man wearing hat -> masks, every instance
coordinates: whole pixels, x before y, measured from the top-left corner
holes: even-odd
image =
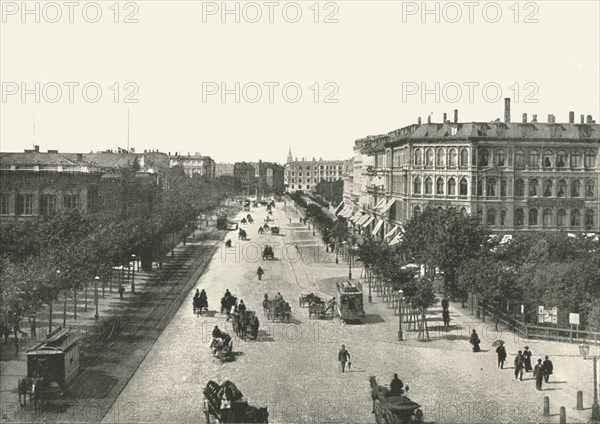
[[[338,359],[341,363],[342,374],[343,372],[344,374],[345,370],[346,363],[350,361],[350,354],[348,350],[346,349],[345,344],[342,344],[340,350],[338,354]]]

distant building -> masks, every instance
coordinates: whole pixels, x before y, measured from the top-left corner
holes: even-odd
[[[170,155],[169,151],[169,167],[182,166],[185,174],[191,177],[195,175],[199,175],[204,177],[209,180],[215,178],[216,168],[214,160],[209,156],[203,156],[196,152],[194,155],[180,155],[179,153],[175,153],[175,155]]]
[[[312,160],[307,160],[303,158],[299,161],[292,158],[292,154],[290,149],[285,167],[285,179],[284,181],[287,192],[300,191],[309,191],[314,189],[320,181],[336,181],[342,179],[345,161],[341,160],[316,160],[313,156]]]
[[[235,165],[230,163],[217,163],[215,166],[215,177],[226,176],[234,176],[234,171]]]
[[[242,193],[247,195],[251,195],[255,194],[257,187],[257,183],[256,179],[257,173],[257,165],[252,163],[244,162],[236,162],[234,165],[234,178],[237,190]]]

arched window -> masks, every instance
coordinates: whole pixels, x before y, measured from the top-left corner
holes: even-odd
[[[586,151],[585,154],[584,160],[584,164],[585,168],[589,169],[595,167],[595,160],[596,162],[595,153],[592,151]]]
[[[479,165],[482,166],[487,166],[489,157],[488,150],[484,148],[480,148],[479,151]]]
[[[421,194],[421,181],[420,177],[416,177],[414,181],[414,187],[413,194]]]
[[[436,182],[436,194],[439,195],[443,195],[444,193],[444,180],[440,177],[439,177]]]
[[[590,209],[587,209],[585,213],[585,228],[589,230],[590,229],[594,227],[594,211]]]
[[[517,179],[515,183],[515,196],[519,197],[523,197],[524,195],[524,181],[521,179]]]
[[[530,197],[539,195],[538,194],[538,181],[535,179],[533,179],[529,181],[529,195]]]
[[[572,167],[576,168],[581,167],[581,154],[579,151],[575,150],[571,153],[570,161],[571,167]]]
[[[506,212],[505,210],[501,210],[500,215],[500,226],[505,226],[506,218]]]
[[[581,186],[581,182],[579,180],[575,180],[572,182],[571,189],[571,197],[580,197]]]
[[[537,168],[539,165],[539,152],[536,150],[530,150],[529,153],[529,166],[532,168]]]
[[[557,154],[556,166],[559,168],[562,168],[566,166],[567,162],[567,155],[565,151],[559,150]]]
[[[482,179],[478,179],[477,182],[477,196],[483,196],[483,181]]]
[[[460,154],[460,166],[465,167],[467,167],[469,164],[468,155],[468,151],[466,148],[462,148]]]
[[[595,186],[593,181],[592,180],[588,180],[586,183],[586,197],[589,198],[594,198],[595,196]]]
[[[468,192],[468,183],[467,179],[463,177],[460,181],[460,187],[459,192],[460,196],[467,196]]]
[[[416,205],[418,206],[415,206],[414,211],[414,216],[415,218],[419,216],[421,214],[421,210],[420,206]]]
[[[486,181],[486,188],[487,196],[491,196],[492,197],[496,196],[496,180],[493,178],[487,178]]]
[[[532,226],[538,225],[538,213],[537,209],[533,208],[529,210],[529,225]]]
[[[552,226],[552,210],[548,208],[543,210],[543,225],[546,227]]]
[[[496,223],[496,213],[495,209],[488,209],[487,214],[487,224],[490,225],[495,225]]]
[[[437,209],[437,211],[438,213],[443,211],[445,209],[441,206],[440,205]]]
[[[448,165],[451,166],[456,166],[457,164],[457,153],[455,148],[451,148],[449,151],[449,156],[448,154],[449,161]]]
[[[505,166],[505,160],[506,158],[504,150],[500,149],[496,151],[496,165],[499,166]]]
[[[580,211],[577,209],[573,209],[571,212],[571,226],[574,227],[579,227],[581,224],[581,220]]]
[[[425,165],[428,166],[433,166],[434,158],[434,154],[433,149],[429,148],[426,152],[426,160]]]
[[[448,195],[452,195],[452,196],[456,195],[456,182],[454,178],[450,178],[448,182]]]
[[[566,211],[563,209],[559,209],[557,215],[557,226],[562,227],[566,225]]]
[[[514,216],[514,220],[515,226],[517,226],[519,227],[524,225],[524,213],[522,208],[517,208],[515,211]]]
[[[504,197],[507,195],[507,181],[504,179],[501,180],[501,185],[500,194],[503,198]]]
[[[477,211],[476,217],[479,223],[482,223],[483,221],[483,212],[481,209]]]
[[[464,207],[462,207],[460,211],[460,212],[463,216],[467,216],[468,214],[468,210]]]
[[[445,166],[445,149],[441,148],[437,150],[436,157],[436,166],[441,167]]]
[[[524,151],[520,149],[519,149],[515,151],[515,166],[519,167],[523,167],[524,165]]]
[[[567,188],[566,181],[564,180],[559,180],[559,181],[557,185],[557,197],[565,197],[566,195]]]
[[[430,195],[433,194],[433,182],[431,178],[429,176],[426,180],[425,185],[425,193],[426,195]]]
[[[543,196],[546,197],[551,197],[552,195],[552,188],[553,184],[552,180],[547,179],[547,180],[544,181],[544,189]]]
[[[418,147],[415,151],[414,156],[414,163],[417,167],[418,166],[422,165],[422,161],[423,159],[422,154],[422,150],[419,148]]]
[[[553,153],[551,150],[546,150],[544,153],[543,166],[546,167],[552,167]]]

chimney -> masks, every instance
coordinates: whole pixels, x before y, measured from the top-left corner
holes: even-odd
[[[444,113],[443,116],[443,123],[446,123],[447,119],[447,113]]]
[[[550,123],[554,123],[553,116],[552,114],[548,114],[547,122]]]
[[[35,153],[39,153],[39,147],[41,146],[37,145],[34,145],[34,151]]]
[[[588,124],[592,124],[592,115],[587,115],[587,119],[586,123]]]
[[[522,117],[522,121],[523,123],[527,123],[528,121],[527,113],[523,113]]]
[[[418,117],[418,125],[421,125],[422,122],[421,117]]]
[[[537,114],[533,114],[532,117],[532,121],[530,122],[534,123],[537,123]]]
[[[511,122],[510,107],[510,98],[505,98],[504,118],[504,120],[505,123],[509,123]]]
[[[570,124],[574,124],[575,118],[575,113],[574,111],[570,111],[569,114],[569,122]]]
[[[429,115],[428,118],[428,124],[431,124],[431,115]]]
[[[580,122],[581,124],[585,124],[585,115],[581,114],[580,117]]]
[[[458,123],[458,111],[456,108],[454,111],[454,122],[455,124]]]

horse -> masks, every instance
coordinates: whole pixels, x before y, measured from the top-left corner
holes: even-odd
[[[37,411],[39,406],[39,410],[43,409],[44,402],[46,395],[47,389],[48,391],[50,385],[48,380],[44,378],[36,378],[32,380],[32,384],[31,395],[35,410]]]
[[[18,385],[19,403],[23,406],[27,406],[27,395],[29,395],[30,404],[32,400],[32,387],[33,383],[31,378],[24,378],[19,380]],[[23,402],[21,402],[21,396],[23,396]]]
[[[267,407],[262,407],[258,408],[250,406],[243,412],[243,422],[250,423],[268,423],[268,419],[269,415]]]

